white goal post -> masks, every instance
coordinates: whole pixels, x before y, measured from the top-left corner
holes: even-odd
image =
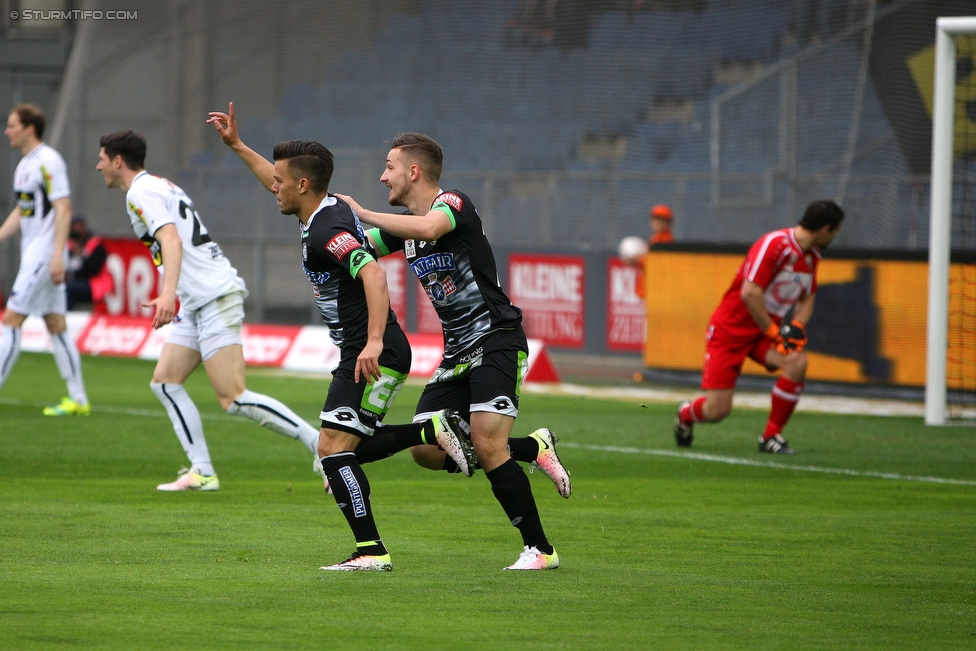
[[[976,33],[976,16],[968,17],[941,17],[936,20],[935,85],[934,94],[930,213],[928,319],[925,399],[925,421],[927,425],[944,425],[947,421],[947,369],[949,278],[953,169],[954,123],[957,47],[955,36]]]

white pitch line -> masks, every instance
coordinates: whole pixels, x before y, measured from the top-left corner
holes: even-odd
[[[812,466],[803,466],[767,461],[762,461],[700,453],[630,447],[594,445],[560,441],[558,447],[627,454],[639,454],[650,455],[747,466],[829,474],[931,483],[976,486],[976,481],[923,476],[905,475],[893,473]]]
[[[169,418],[164,410],[138,409],[120,407],[98,403],[92,407],[93,414],[103,413],[108,414],[117,414],[140,417],[163,418]],[[51,406],[48,402],[27,401],[14,399],[0,398],[0,404],[15,406],[25,406],[40,407]],[[233,416],[226,414],[210,414],[200,413],[201,420],[238,420],[243,417]],[[318,425],[317,421],[313,426]]]
[[[699,395],[700,391],[690,389],[680,390],[655,389],[642,387],[594,387],[563,383],[554,384],[542,383],[525,383],[522,388],[528,393],[549,395],[582,396],[604,399],[678,404]],[[798,411],[841,414],[924,417],[924,404],[912,401],[813,395],[804,395],[796,407]],[[768,410],[770,406],[770,393],[736,392],[734,399],[735,406]]]
[[[976,486],[976,481],[944,478],[906,475],[873,471],[860,471],[849,469],[793,465],[768,461],[761,461],[691,452],[615,446],[602,446],[561,441],[559,447],[629,454],[641,454],[748,466],[860,477],[868,477],[897,480],[972,486]],[[144,417],[166,418],[166,413],[162,410],[150,410],[98,405],[92,412],[99,412]],[[0,398],[0,404],[44,407],[47,403]],[[223,414],[219,415],[200,414],[203,420],[232,420],[238,417]],[[562,384],[562,388],[575,386]],[[573,387],[583,389],[587,387]]]
[[[629,386],[589,386],[566,383],[547,383],[527,382],[522,386],[525,393],[579,397],[583,396],[593,398],[634,402],[679,403],[692,399],[701,393],[696,389],[668,389],[650,388],[645,385]],[[873,398],[859,398],[806,394],[797,405],[797,410],[805,412],[879,416],[924,417],[924,403],[916,401]],[[770,409],[770,394],[766,392],[744,392],[735,393],[735,406],[762,410]],[[287,377],[309,378],[331,380],[331,375],[301,371],[285,371],[280,369],[260,368],[249,369],[248,373]],[[958,416],[962,420],[976,420],[976,410],[967,409]],[[423,387],[426,380],[410,377],[407,383]]]

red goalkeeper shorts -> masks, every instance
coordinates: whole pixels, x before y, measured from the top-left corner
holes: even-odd
[[[710,324],[706,336],[706,348],[702,376],[702,389],[709,390],[733,389],[741,372],[744,361],[748,357],[770,370],[766,363],[766,353],[774,343],[762,333],[747,337],[735,336]]]

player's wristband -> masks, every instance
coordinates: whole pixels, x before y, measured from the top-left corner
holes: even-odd
[[[775,340],[779,338],[780,334],[780,328],[774,321],[767,328],[764,332],[765,336],[771,340]]]

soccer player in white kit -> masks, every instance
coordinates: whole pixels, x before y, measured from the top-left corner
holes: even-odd
[[[23,157],[15,169],[14,189],[18,202],[0,228],[0,241],[21,231],[20,267],[0,325],[0,388],[4,384],[20,353],[22,324],[30,314],[42,315],[51,336],[52,351],[59,371],[70,394],[57,406],[45,408],[43,413],[50,416],[89,415],[91,411],[82,376],[80,354],[66,327],[65,315],[66,309],[65,266],[67,258],[66,243],[71,221],[70,190],[64,161],[57,151],[41,141],[46,121],[43,111],[35,105],[19,104],[13,108],[8,116],[5,134],[12,148],[19,149]]]
[[[146,304],[155,308],[153,328],[173,322],[149,386],[166,409],[178,437],[192,465],[172,483],[158,485],[159,491],[218,490],[219,484],[208,450],[199,413],[182,384],[201,362],[224,411],[246,417],[274,431],[301,441],[315,455],[320,433],[277,400],[246,389],[241,330],[244,316],[243,301],[247,294],[246,286],[216,242],[212,241],[189,197],[178,187],[165,179],[145,172],[146,140],[139,134],[126,129],[101,137],[98,167],[108,188],[118,188],[126,192],[126,209],[136,235],[148,246],[164,282],[159,296]],[[176,313],[176,298],[181,308]]]

